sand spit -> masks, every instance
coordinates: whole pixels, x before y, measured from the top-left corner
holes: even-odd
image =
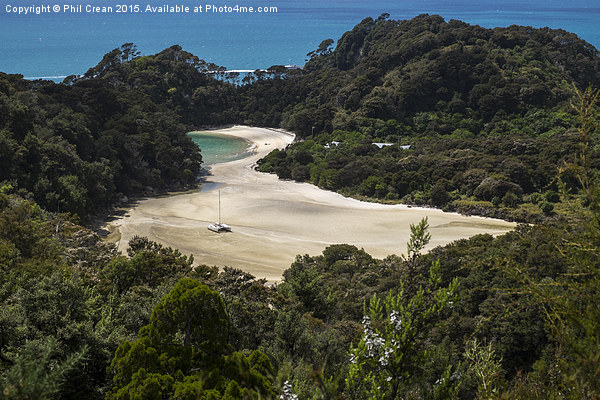
[[[288,133],[270,129],[237,126],[214,132],[241,137],[253,143],[253,156],[240,160],[212,165],[205,189],[195,192],[142,200],[124,217],[112,222],[120,231],[119,250],[124,251],[129,240],[135,235],[147,236],[151,240],[179,249],[185,254],[193,254],[197,263],[240,268],[272,282],[280,280],[282,272],[293,262],[297,254],[319,255],[327,245],[342,243],[353,244],[378,258],[405,252],[407,240],[410,232],[409,225],[417,223],[424,217],[428,217],[432,239],[429,248],[481,233],[500,234],[513,229],[515,224],[499,220],[448,213],[438,210],[397,205],[386,205],[363,202],[320,189],[310,184],[279,180],[275,175],[260,173],[254,170],[257,161],[276,148],[285,148],[294,138]],[[207,229],[207,225],[217,220],[219,190],[221,194],[221,220],[233,227],[233,232],[217,234]]]

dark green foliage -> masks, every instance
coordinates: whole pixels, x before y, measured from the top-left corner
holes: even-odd
[[[61,391],[62,384],[71,385],[71,382],[65,382],[74,371],[84,362],[86,350],[69,355],[66,359],[60,360],[57,353],[56,340],[51,337],[47,342],[38,347],[35,343],[29,342],[25,345],[24,350],[15,361],[14,365],[3,375],[2,384],[3,390],[2,399],[36,399],[41,400],[55,398]]]
[[[178,343],[186,347],[196,348],[210,355],[217,355],[224,351],[227,340],[227,317],[224,304],[218,293],[212,291],[206,286],[200,285],[197,281],[189,279],[181,279],[165,298],[157,305],[152,314],[147,332],[155,343],[167,345]]]
[[[304,322],[309,320],[308,313],[322,316],[325,330],[357,344],[363,312],[362,304],[370,300],[374,293],[384,297],[390,289],[397,289],[402,283],[405,296],[410,299],[430,278],[429,270],[433,261],[439,259],[439,285],[447,286],[454,278],[458,278],[457,299],[443,318],[436,319],[437,328],[430,330],[424,342],[442,346],[436,350],[444,360],[445,366],[455,365],[449,374],[468,374],[458,366],[466,368],[467,362],[463,354],[468,339],[475,337],[484,342],[494,342],[495,353],[502,369],[501,378],[505,376],[511,379],[520,371],[529,371],[549,343],[541,309],[528,297],[518,294],[519,282],[506,276],[502,267],[509,259],[519,263],[523,269],[536,276],[553,279],[565,271],[567,263],[556,248],[563,225],[555,227],[520,227],[516,232],[497,238],[481,235],[441,248],[434,249],[430,254],[412,257],[401,258],[393,255],[381,261],[363,257],[364,253],[354,247],[345,245],[333,246],[325,250],[323,256],[299,258],[285,274],[285,280],[278,288],[297,303],[295,314],[282,316],[276,326],[276,335],[281,338],[280,349],[285,350],[296,365],[301,365],[301,360],[311,360],[311,351],[303,350],[306,340],[304,332],[310,332]],[[447,372],[433,361],[425,370],[418,369],[421,378],[414,382],[422,390],[427,390],[423,378],[432,384]],[[464,381],[459,391],[464,398],[472,398],[476,381]],[[328,358],[324,376],[332,378],[333,358]],[[295,389],[304,393],[306,382],[295,381]],[[451,348],[442,347],[443,340],[451,342]],[[299,366],[293,372],[299,376],[303,376]]]
[[[91,70],[82,78],[70,80],[69,84],[35,83],[22,80],[14,76],[1,74],[2,102],[9,111],[0,122],[0,138],[5,166],[0,171],[0,181],[12,181],[16,189],[28,193],[45,209],[72,213],[84,218],[95,212],[112,205],[124,195],[137,195],[151,191],[179,188],[194,184],[200,168],[201,157],[197,148],[187,136],[183,120],[185,112],[177,108],[199,88],[205,87],[212,81],[199,71],[202,67],[196,58],[176,47],[168,49],[153,57],[134,57],[138,54],[133,45],[129,44],[106,55],[100,64]],[[177,95],[169,96],[170,85],[178,88]],[[179,77],[169,83],[169,76]]]
[[[137,238],[136,243],[146,243],[131,260],[115,256],[115,252],[90,231],[74,224],[61,215],[47,213],[34,203],[15,196],[0,193],[0,376],[9,398],[102,398],[110,379],[105,369],[119,343],[134,336],[141,327],[149,322],[151,311],[166,287],[170,288],[172,281],[190,269],[189,259],[170,249]],[[145,276],[129,274],[129,269],[117,269],[127,264],[147,267]]]
[[[513,26],[506,28],[485,29],[453,20],[446,23],[440,16],[423,15],[407,21],[367,18],[340,38],[334,51],[325,50],[331,43],[326,41],[314,52],[304,69],[305,74],[301,78],[257,82],[241,90],[245,105],[241,115],[252,120],[268,115],[261,123],[272,123],[274,116],[284,125],[305,137],[332,127],[347,130],[368,129],[372,132],[396,135],[416,132],[428,134],[499,132],[535,131],[542,133],[553,129],[558,132],[565,126],[561,116],[546,112],[572,96],[567,83],[573,82],[580,86],[597,85],[600,81],[597,52],[591,45],[564,31]],[[251,101],[264,93],[277,92],[281,95],[270,97],[270,101]],[[534,124],[526,125],[522,119],[526,115],[537,116]],[[333,107],[335,113],[325,120],[327,106]],[[391,120],[397,121],[384,130],[382,125]],[[393,127],[405,127],[406,132],[389,130]]]
[[[506,193],[502,199],[502,202],[504,206],[511,208],[515,208],[518,206],[519,202],[519,198],[514,193],[510,191]]]
[[[597,49],[564,31],[513,26],[506,28],[485,29],[456,21],[445,22],[441,17],[423,15],[408,21],[392,21],[387,18],[367,19],[342,36],[333,52],[312,53],[301,77],[261,82],[240,88],[242,99],[253,98],[273,92],[285,94],[273,98],[275,103],[247,103],[240,115],[253,123],[270,124],[278,116],[281,125],[308,139],[262,160],[261,171],[277,173],[282,178],[309,181],[325,189],[339,191],[344,194],[414,204],[425,204],[452,210],[521,220],[542,220],[545,214],[519,205],[528,201],[523,195],[556,190],[557,166],[571,159],[576,150],[575,117],[568,103],[573,93],[571,83],[581,87],[600,84],[600,65]],[[389,143],[395,146],[378,149],[370,144],[378,142]],[[570,187],[578,189],[577,179],[570,179]],[[268,122],[256,118],[266,113],[270,115]],[[411,150],[402,150],[397,145],[409,145]]]
[[[422,340],[441,318],[445,310],[452,307],[456,301],[455,292],[458,281],[456,278],[447,288],[439,288],[439,263],[434,263],[430,269],[429,280],[410,294],[404,292],[402,283],[397,293],[390,291],[382,304],[381,299],[373,295],[363,321],[364,332],[358,344],[350,349],[350,366],[346,381],[347,386],[345,396],[352,399],[375,398],[385,398],[394,399],[402,397],[408,391],[419,393],[423,390],[419,386],[411,387],[414,383],[424,381],[416,377],[423,373],[422,366],[428,352],[426,341]]]
[[[274,152],[261,160],[259,170],[265,172],[276,172],[282,177],[307,179],[325,189],[336,190],[348,195],[363,196],[390,201],[400,201],[411,204],[425,204],[468,212],[481,213],[476,208],[464,209],[461,202],[491,202],[494,206],[504,205],[497,215],[521,220],[541,218],[541,214],[524,216],[517,212],[521,203],[539,203],[539,192],[556,201],[560,200],[552,188],[556,188],[558,169],[550,166],[548,161],[558,165],[572,159],[577,150],[576,136],[568,134],[540,138],[526,137],[504,137],[446,138],[442,140],[427,137],[415,138],[409,150],[400,149],[396,145],[379,149],[372,145],[367,135],[357,132],[335,131],[331,134],[320,134],[313,139],[297,143],[287,150]],[[312,160],[305,165],[299,163],[299,158],[307,162],[306,152],[312,154]],[[507,203],[501,202],[508,194]]]
[[[131,42],[109,53],[82,77],[70,77],[62,84],[24,81],[20,76],[0,74],[0,364],[1,398],[225,399],[293,397],[308,398],[366,397],[375,398],[596,398],[598,389],[598,259],[597,111],[592,100],[570,109],[571,85],[600,84],[598,51],[565,31],[514,26],[490,30],[425,14],[409,21],[393,21],[384,16],[365,19],[333,45],[331,38],[320,43],[302,72],[276,67],[254,73],[238,88],[219,75],[221,70],[174,46],[152,56],[141,56]],[[274,151],[260,162],[260,170],[356,196],[527,220],[545,220],[543,224],[522,226],[503,236],[478,235],[420,255],[429,240],[427,220],[413,226],[407,254],[378,260],[354,246],[343,244],[327,247],[320,256],[300,255],[274,287],[238,269],[193,266],[193,258],[139,237],[132,239],[127,257],[117,255],[113,249],[60,210],[84,218],[126,196],[193,185],[202,158],[185,133],[188,127],[233,122],[293,129],[300,140],[288,149]],[[381,343],[388,365],[369,355],[369,343]],[[584,214],[573,220],[563,218],[567,202]],[[578,115],[583,116],[579,132],[574,129]],[[368,307],[371,320],[362,321]]]
[[[432,205],[438,207],[442,207],[447,204],[450,199],[449,193],[451,185],[450,181],[444,178],[440,178],[430,190],[430,197]]]
[[[166,277],[182,277],[188,274],[192,269],[193,258],[182,255],[179,251],[164,247],[158,243],[150,242],[147,238],[135,236],[129,243],[128,254],[130,258],[120,257],[115,257],[100,270],[99,278],[107,285],[106,290],[115,290],[119,294],[123,294],[135,286],[146,286],[155,288],[161,284]]]
[[[590,88],[583,92],[578,92],[573,104],[580,120],[578,130],[580,141],[580,149],[574,162],[567,167],[572,171],[580,183],[587,205],[583,207],[576,207],[577,217],[573,224],[581,234],[576,238],[571,238],[569,232],[560,232],[563,239],[557,246],[567,265],[566,271],[550,281],[536,276],[514,264],[510,266],[508,272],[522,283],[525,293],[541,303],[549,333],[556,343],[553,358],[547,356],[539,361],[531,380],[540,376],[545,382],[540,391],[547,397],[558,397],[565,387],[571,398],[597,398],[600,391],[598,378],[600,371],[600,340],[598,323],[600,315],[600,308],[597,300],[600,295],[600,265],[597,248],[600,242],[600,182],[597,172],[592,167],[592,155],[590,147],[600,125],[600,113],[598,108],[600,97],[600,91]],[[557,375],[553,382],[548,382],[548,375]],[[568,196],[568,185],[563,185],[564,195]]]
[[[556,191],[550,190],[544,194],[544,196],[545,200],[551,203],[557,203],[560,199],[559,195]]]
[[[545,201],[541,203],[540,206],[541,211],[545,214],[550,214],[554,209],[554,205],[551,203],[547,201]]]
[[[37,269],[28,269],[31,278],[17,278],[16,270],[4,263],[0,348],[3,375],[25,354],[27,339],[42,343],[45,337],[56,337],[56,346],[64,356],[55,360],[58,364],[86,348],[85,361],[74,373],[66,373],[58,390],[62,398],[99,397],[113,379],[113,388],[108,398],[160,398],[167,393],[176,398],[212,398],[275,397],[274,379],[288,380],[292,391],[303,397],[343,393],[349,368],[347,349],[360,340],[364,302],[402,288],[406,299],[415,299],[432,278],[442,288],[457,279],[457,300],[426,329],[420,329],[418,342],[406,341],[406,345],[429,349],[411,368],[411,382],[399,386],[399,393],[416,392],[429,396],[436,380],[447,379],[447,384],[434,390],[441,399],[451,393],[463,398],[474,398],[479,382],[469,368],[497,368],[487,379],[511,382],[521,373],[532,371],[541,379],[552,380],[548,362],[541,363],[540,358],[552,356],[542,351],[551,347],[540,306],[519,291],[519,281],[507,276],[503,265],[516,263],[529,276],[544,280],[556,280],[567,270],[569,262],[559,253],[559,243],[577,241],[580,233],[564,224],[553,226],[522,226],[512,233],[496,238],[483,234],[418,256],[427,239],[425,222],[412,227],[414,240],[405,257],[391,256],[379,261],[353,246],[339,244],[325,249],[321,257],[299,257],[276,288],[270,288],[242,271],[227,269],[220,274],[198,272],[200,277],[221,295],[195,280],[185,279],[173,284],[190,267],[186,257],[139,237],[132,242],[131,259],[112,257],[86,268],[89,284],[68,276],[75,266],[46,259],[46,270],[63,270],[41,278]],[[142,256],[153,258],[156,273],[132,279],[127,265]],[[486,352],[494,355],[489,365],[470,360],[468,342],[475,336]],[[51,217],[29,212],[24,228],[31,233]],[[6,220],[12,207],[35,207],[30,203],[3,194]],[[39,232],[37,241],[49,240],[54,231]],[[440,260],[436,275],[429,273],[434,260]],[[31,374],[33,388],[46,384]],[[410,315],[422,315],[432,303],[422,298],[425,311]],[[113,353],[114,359],[108,377],[105,372]],[[108,266],[112,266],[112,275],[103,275]],[[466,377],[460,383],[455,380],[458,373]],[[96,245],[92,242],[87,246],[94,254]],[[527,383],[519,381],[524,393]]]
[[[273,340],[274,334],[273,330],[278,314],[277,310],[287,300],[273,288],[265,285],[266,280],[256,280],[251,274],[235,269],[225,267],[219,275],[215,274],[214,279],[205,280],[214,290],[218,290],[224,300],[229,320],[229,343],[237,349],[253,350],[261,347],[262,344]]]
[[[197,281],[189,279],[181,279],[164,299],[153,310],[150,324],[141,329],[139,339],[133,342],[123,342],[117,350],[110,367],[113,378],[114,387],[107,397],[111,399],[160,398],[167,396],[182,399],[193,399],[206,396],[217,399],[274,398],[275,394],[271,381],[274,370],[269,360],[260,351],[255,351],[248,357],[238,352],[231,353],[227,345],[227,315],[220,295]]]

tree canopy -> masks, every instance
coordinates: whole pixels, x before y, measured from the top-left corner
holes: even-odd
[[[241,86],[229,81],[222,70],[175,46],[151,56],[142,56],[130,42],[112,51],[82,77],[69,77],[61,84],[24,81],[20,75],[0,75],[0,399],[330,399],[334,398],[527,399],[594,399],[599,397],[599,294],[600,186],[598,170],[599,91],[577,87],[600,86],[598,50],[563,30],[518,27],[487,29],[426,14],[405,22],[382,17],[365,19],[337,42],[323,40],[302,71],[286,71],[277,67],[253,75]],[[294,130],[300,139],[287,149],[275,151],[259,163],[261,170],[371,200],[404,202],[536,222],[500,236],[478,235],[421,253],[430,238],[426,219],[413,226],[406,250],[379,260],[353,245],[335,243],[318,255],[299,254],[275,286],[238,269],[197,265],[192,256],[136,236],[124,256],[79,223],[124,197],[193,185],[199,172],[201,155],[185,133],[188,128],[226,122],[278,126]]]

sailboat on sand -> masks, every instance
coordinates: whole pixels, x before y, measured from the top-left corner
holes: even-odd
[[[223,232],[231,232],[231,228],[228,224],[221,223],[221,215],[220,208],[221,204],[220,189],[218,192],[218,222],[208,225],[208,229],[210,230],[218,233]]]

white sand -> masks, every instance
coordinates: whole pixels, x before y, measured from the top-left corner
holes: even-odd
[[[310,184],[279,180],[275,175],[260,173],[254,170],[257,161],[275,148],[284,148],[293,140],[293,136],[274,130],[238,126],[214,132],[241,137],[254,143],[254,154],[246,159],[212,165],[209,187],[217,184],[221,194],[221,220],[233,228],[233,232],[218,234],[208,230],[207,225],[218,219],[218,189],[142,200],[127,215],[113,223],[120,229],[121,237],[119,248],[123,252],[133,235],[147,236],[151,240],[179,249],[185,254],[193,254],[197,264],[237,267],[272,282],[281,279],[282,272],[288,268],[298,254],[319,255],[327,245],[342,243],[353,244],[380,259],[390,254],[403,254],[406,250],[406,242],[410,233],[409,224],[416,224],[424,217],[428,217],[432,239],[429,248],[481,233],[500,234],[513,229],[515,224],[499,220],[477,217],[468,217],[438,210],[397,205],[385,205],[363,202],[320,189]]]

